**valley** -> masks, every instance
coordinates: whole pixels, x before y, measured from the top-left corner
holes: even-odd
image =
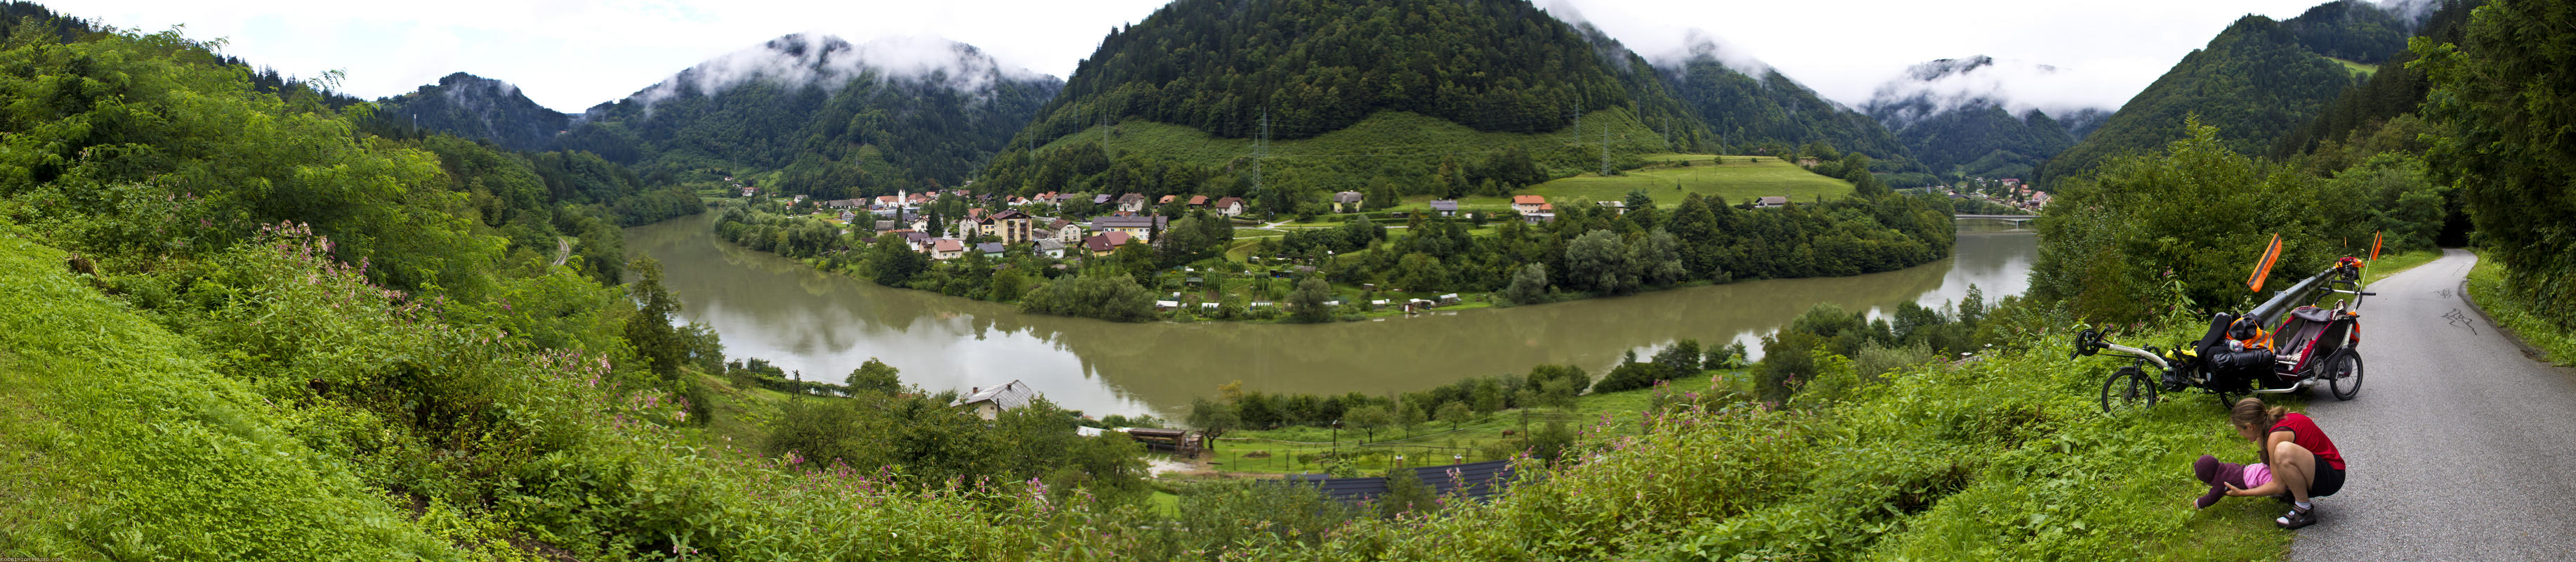
[[[2566,457],[2513,431],[2516,413],[2576,410],[2565,366],[2576,345],[2576,200],[2565,136],[2576,10],[2538,0],[2338,0],[2310,6],[1795,6],[1445,0],[1176,0],[1133,6],[976,0],[921,6],[678,2],[330,11],[99,0],[73,10],[0,3],[0,559],[66,560],[2222,560],[2531,558],[2566,550],[2568,521],[2484,529],[2452,512],[2570,504]],[[2369,393],[2262,393],[2260,409],[2227,377],[2320,377],[2358,389],[2360,369],[2163,380],[2122,374],[2129,360],[2067,353],[2080,332],[2181,350],[2328,263],[2369,291]],[[2352,485],[2289,509],[2261,497],[2186,504],[2218,483],[2195,460],[2266,461],[2230,417],[2303,412],[2342,441]],[[2462,462],[2529,478],[2466,487],[2439,469]],[[2111,408],[2114,388],[2157,398]],[[2421,432],[2448,411],[2464,426]]]

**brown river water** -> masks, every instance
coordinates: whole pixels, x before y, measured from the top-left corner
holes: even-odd
[[[1643,356],[1682,337],[1706,342],[1744,341],[1758,353],[1757,339],[1819,302],[1881,313],[1909,300],[1936,307],[1958,299],[1975,283],[1990,300],[2024,291],[2037,246],[2033,232],[1984,221],[1962,221],[1955,257],[1904,270],[1842,278],[1766,280],[1534,306],[1444,312],[1366,322],[1310,325],[1230,323],[1123,323],[1019,313],[1016,306],[878,286],[858,278],[822,273],[799,262],[725,243],[711,232],[713,213],[626,229],[629,251],[662,261],[669,287],[684,304],[683,318],[713,326],[731,358],[758,357],[815,380],[837,383],[871,356],[901,369],[904,381],[933,391],[997,385],[1020,379],[1059,405],[1095,415],[1150,413],[1167,417],[1181,415],[1194,398],[1213,397],[1219,385],[1241,379],[1247,389],[1277,392],[1377,394],[1418,390],[1481,375],[1522,372],[1542,363],[1575,364],[1598,377],[1631,349]]]

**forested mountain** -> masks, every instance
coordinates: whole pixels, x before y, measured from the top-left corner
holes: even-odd
[[[1396,195],[1498,194],[1546,179],[1598,168],[1605,151],[1616,164],[1706,138],[1706,130],[1684,105],[1668,96],[1625,48],[1555,18],[1522,0],[1376,0],[1356,3],[1319,0],[1180,0],[1105,38],[1055,98],[995,161],[985,177],[1003,190],[1174,193],[1244,196],[1270,212],[1298,212],[1336,191],[1355,190]]]
[[[551,149],[557,136],[570,126],[572,116],[543,107],[530,100],[513,85],[503,81],[457,72],[441,78],[437,84],[423,86],[414,92],[380,100],[377,113],[381,118],[430,130],[447,132],[464,138],[489,141],[506,149],[518,151],[541,151]]]
[[[2095,108],[2086,108],[2070,112],[2065,115],[2053,116],[2068,132],[2074,140],[2081,141],[2100,128],[2114,112],[2112,109]]]
[[[1357,190],[1394,196],[1500,194],[1548,178],[1600,171],[1605,154],[1613,169],[1635,164],[1637,154],[1675,150],[1730,151],[1769,145],[1783,150],[1817,140],[1875,157],[1885,169],[1905,169],[1911,161],[1882,127],[1771,71],[1757,79],[1725,68],[1711,59],[1654,64],[1588,25],[1567,23],[1523,0],[1376,0],[1355,3],[1314,0],[1180,0],[1109,36],[985,175],[1008,191],[1122,191],[1246,196],[1271,211],[1294,211],[1333,191]]]
[[[2379,64],[2392,54],[2405,48],[2407,24],[2386,10],[2359,0],[2340,0],[2312,7],[2300,16],[2284,22],[2284,26],[2297,37],[2300,44],[2321,55],[2368,64]]]
[[[1943,59],[1917,65],[1879,87],[1862,110],[1892,131],[1917,160],[1936,173],[1995,178],[2031,177],[2037,164],[2073,145],[2079,136],[2065,123],[2010,96],[2016,80],[2041,79],[2058,71],[2051,66],[2032,65],[2003,68],[1991,57],[1979,56],[1960,59]],[[2097,125],[2108,113],[2091,107],[2059,110],[2084,120],[2087,128]]]
[[[1004,67],[973,46],[936,39],[893,38],[855,44],[835,37],[799,34],[785,36],[696,65],[622,100],[599,104],[578,115],[565,115],[534,104],[506,83],[458,72],[416,92],[384,100],[377,119],[399,126],[411,126],[489,141],[513,151],[586,151],[648,173],[704,172],[696,175],[739,175],[777,171],[765,184],[792,193],[836,198],[964,184],[1061,86],[1059,79]]]
[[[1751,147],[1771,145],[1799,145],[1822,141],[1843,152],[1861,152],[1873,156],[1877,172],[1922,171],[1888,129],[1864,114],[1818,96],[1814,91],[1768,67],[1740,70],[1726,63],[1717,54],[1715,44],[1702,43],[1683,58],[1666,62],[1663,69],[1672,89],[1708,124],[1718,145],[1730,147]]]
[[[2356,17],[2339,2],[2322,6],[2285,23],[2260,16],[2247,16],[2234,23],[2202,49],[2193,52],[2123,106],[2096,131],[2039,167],[2038,180],[2047,185],[2080,174],[2119,154],[2153,149],[2185,137],[2184,118],[2190,114],[2219,129],[2219,140],[2227,149],[2243,153],[2262,153],[2277,140],[2313,118],[2330,100],[2357,82],[2350,71],[2308,47],[2345,45],[2315,30],[2336,29]]]
[[[0,42],[10,41],[22,34],[35,33],[51,34],[53,40],[69,40],[93,35],[99,31],[95,25],[87,21],[56,13],[39,4],[24,2],[0,2]],[[31,21],[33,26],[21,25]]]
[[[2425,100],[2432,84],[2424,71],[2407,66],[2419,58],[2414,52],[2404,49],[2402,41],[2399,48],[2385,55],[2383,64],[2366,82],[2342,93],[2315,118],[2275,143],[2269,153],[2277,159],[2319,151],[2334,144],[2349,145],[2365,143],[2360,137],[2377,132],[2381,124],[2415,112]],[[2425,10],[2415,24],[2421,35],[2439,43],[2457,43],[2465,33],[2465,25],[2473,9],[2485,3],[2481,0],[2437,0],[2419,3]]]

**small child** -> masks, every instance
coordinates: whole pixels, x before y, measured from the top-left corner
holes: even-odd
[[[2204,509],[2214,504],[2223,495],[2254,496],[2275,495],[2286,492],[2285,487],[2276,482],[2266,464],[2258,463],[2241,465],[2234,463],[2221,462],[2213,456],[2205,455],[2196,461],[2194,468],[2196,477],[2201,481],[2210,485],[2209,491],[2195,501],[2196,507]],[[2229,493],[2231,487],[2239,491],[2233,494]]]

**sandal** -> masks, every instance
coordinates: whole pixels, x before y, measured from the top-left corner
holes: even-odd
[[[2294,510],[2275,520],[2277,526],[2285,529],[2294,530],[2318,523],[2318,518],[2313,514],[2313,510]]]

